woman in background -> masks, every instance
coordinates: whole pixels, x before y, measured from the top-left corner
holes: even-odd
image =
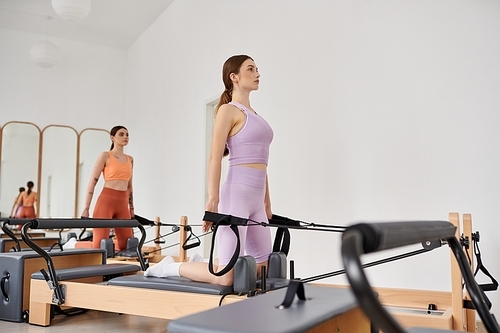
[[[27,190],[20,193],[20,196],[17,203],[17,207],[23,207],[19,212],[17,218],[37,218],[36,212],[35,205],[38,199],[37,193],[33,191],[34,183],[31,181],[27,181]],[[15,209],[16,212],[18,208]]]
[[[11,218],[18,218],[19,214],[22,209],[22,201],[19,205],[18,203],[21,198],[21,202],[22,200],[22,194],[25,190],[25,188],[24,187],[20,187],[19,190],[19,192],[15,199],[12,207],[11,212],[9,216]],[[17,205],[17,209],[16,207]]]
[[[83,217],[89,217],[89,210],[94,192],[95,187],[102,172],[105,181],[104,186],[99,196],[93,211],[93,218],[110,219],[129,219],[134,216],[132,177],[134,159],[131,156],[124,153],[124,147],[129,143],[129,131],[123,126],[114,126],[110,132],[110,138],[112,142],[110,150],[101,153],[95,163],[88,186],[86,196],[84,203],[84,209],[81,215]],[[127,239],[133,237],[133,233],[132,228],[115,228],[116,243],[118,252],[126,249]],[[100,248],[101,239],[109,238],[110,228],[94,228],[92,248]]]

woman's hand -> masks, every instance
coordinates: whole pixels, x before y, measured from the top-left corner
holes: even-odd
[[[133,219],[135,218],[135,214],[134,209],[132,206],[130,209],[129,207],[130,214],[130,218]]]
[[[84,209],[81,214],[81,217],[89,217],[89,208],[84,208]]]
[[[206,232],[210,231],[213,224],[212,222],[204,221],[203,220],[202,231],[202,232],[206,233]]]
[[[216,200],[209,200],[207,203],[205,211],[216,213],[218,212],[218,201]],[[213,223],[209,221],[203,221],[202,230],[202,232],[207,232],[211,230]]]

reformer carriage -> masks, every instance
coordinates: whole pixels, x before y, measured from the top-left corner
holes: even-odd
[[[490,312],[484,294],[476,282],[460,243],[455,235],[456,227],[448,221],[411,221],[406,222],[367,223],[353,225],[344,232],[342,238],[342,256],[347,276],[358,303],[371,322],[370,332],[378,332],[380,328],[387,333],[450,333],[459,331],[420,327],[405,329],[388,313],[371,287],[365,275],[359,255],[422,242],[446,241],[457,261],[474,305],[489,333],[500,333],[500,327]],[[170,322],[167,328],[170,333],[193,332],[201,333],[218,332],[222,333],[293,332],[303,332],[321,327],[330,321],[331,317],[338,317],[348,312],[352,303],[347,299],[347,295],[339,295],[326,297],[311,286],[307,286],[301,281],[291,281],[286,293],[283,303],[279,304],[278,292],[268,294],[258,298],[184,317]],[[331,326],[324,331],[351,332],[360,332],[359,328]],[[240,315],[238,322],[224,319]],[[245,315],[252,312],[252,316]]]
[[[182,316],[218,306],[220,295],[214,296],[212,287],[208,288],[212,294],[207,296],[205,292],[206,286],[199,290],[202,294],[179,291],[170,285],[162,287],[175,290],[162,290],[158,291],[159,285],[148,284],[140,280],[135,280],[135,285],[131,287],[127,278],[122,278],[116,287],[123,288],[112,290],[113,285],[90,284],[102,281],[102,274],[89,273],[92,270],[78,269],[57,272],[63,280],[70,279],[71,281],[65,283],[67,296],[64,301],[65,305],[113,312],[126,313],[170,319],[177,318]],[[50,323],[50,305],[53,301],[53,296],[41,274],[35,274],[32,280],[31,292],[30,323],[45,326]],[[454,324],[462,326],[472,332],[471,328],[467,328],[466,317],[455,315],[453,310],[446,309],[440,319],[436,321],[436,317],[414,315],[398,314],[399,319],[410,318],[409,322],[404,325],[411,325],[411,320],[428,321],[426,326],[446,328],[452,328]],[[380,290],[381,300],[395,306],[407,306],[407,304],[401,304],[401,299],[405,299],[407,295],[418,295],[425,305],[430,303],[429,298],[435,303],[434,297],[424,291]],[[451,295],[445,295],[442,307],[460,303],[459,314],[463,308],[461,295],[459,301],[452,301]],[[245,298],[232,296],[224,298],[224,303],[228,304]],[[89,299],[88,292],[99,292],[99,299]],[[399,301],[384,301],[392,299],[386,296],[397,292]],[[458,214],[450,214],[450,219],[458,225]],[[185,251],[181,251],[180,257],[185,258]],[[417,307],[415,303],[409,305]],[[472,321],[469,318],[469,327]],[[74,280],[75,275],[79,278]],[[136,289],[141,286],[142,290]],[[460,285],[460,295],[462,294]]]

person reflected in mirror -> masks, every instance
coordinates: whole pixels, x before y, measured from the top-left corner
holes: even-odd
[[[36,204],[38,200],[38,196],[37,192],[33,191],[34,186],[34,182],[28,180],[27,185],[27,190],[21,192],[17,202],[17,207],[14,208],[14,211],[17,211],[21,207],[18,213],[17,218],[28,219],[37,218],[36,209]]]
[[[273,138],[273,130],[267,122],[253,110],[250,104],[250,93],[259,89],[260,74],[256,65],[252,58],[246,55],[235,55],[226,60],[223,66],[222,77],[225,88],[216,107],[208,168],[208,199],[205,210],[211,212],[231,215],[260,222],[267,222],[272,215],[267,173],[270,144]],[[175,262],[171,256],[166,256],[162,261],[148,268],[143,275],[160,277],[181,276],[197,281],[228,286],[233,285],[234,269],[221,276],[211,275],[207,263],[200,259],[187,262]],[[272,249],[270,228],[238,226],[241,245],[239,256],[246,254],[255,257],[257,265],[257,274],[260,274],[260,267],[266,266]],[[217,232],[218,256],[219,263],[214,265],[214,271],[219,272],[227,266],[236,248],[236,238],[229,226],[220,226]],[[228,155],[229,168],[225,182],[221,185],[221,170],[222,160],[224,155]],[[204,221],[202,229],[205,233],[211,229],[212,223]]]
[[[9,217],[10,218],[18,218],[19,214],[21,211],[23,206],[22,201],[22,193],[26,191],[25,187],[21,187],[19,188],[19,192],[18,194],[14,200],[11,211]],[[18,202],[20,201],[21,198],[21,201],[19,205]]]
[[[110,138],[112,142],[110,150],[101,153],[98,157],[95,163],[88,186],[84,202],[84,209],[81,214],[82,217],[89,217],[89,211],[95,188],[101,174],[103,174],[104,180],[104,185],[95,205],[92,218],[109,219],[129,219],[135,216],[133,201],[133,190],[132,181],[134,160],[133,157],[124,153],[124,147],[129,143],[129,133],[126,127],[120,125],[112,128],[110,132]],[[114,231],[116,238],[115,246],[117,251],[126,250],[127,239],[133,237],[133,233],[132,228],[115,228]],[[93,233],[92,248],[100,248],[101,239],[110,238],[110,228],[94,228]],[[76,243],[76,247],[84,247],[86,246],[80,246]]]

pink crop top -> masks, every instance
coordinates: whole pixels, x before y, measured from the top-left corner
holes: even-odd
[[[269,148],[273,138],[273,131],[269,124],[260,116],[240,103],[234,102],[230,102],[229,104],[233,105],[245,113],[246,117],[245,123],[239,132],[227,139],[227,146],[229,150],[229,166],[244,164],[257,163],[268,164],[269,154]]]
[[[120,162],[111,152],[108,152],[109,158],[108,162],[104,168],[103,172],[104,180],[122,180],[129,181],[132,176],[132,165],[130,157],[127,154],[126,157],[127,161],[124,163]]]

